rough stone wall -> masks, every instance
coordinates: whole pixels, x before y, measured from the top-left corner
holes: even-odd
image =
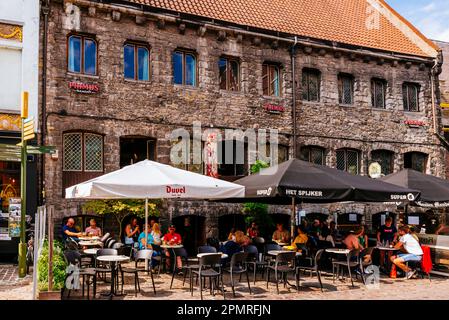
[[[80,201],[62,199],[62,136],[64,131],[75,130],[92,131],[104,135],[104,168],[106,173],[119,168],[120,151],[119,140],[121,136],[136,135],[157,138],[156,160],[168,164],[170,145],[168,134],[175,128],[191,129],[193,121],[200,121],[204,127],[249,129],[247,128],[274,128],[279,130],[281,144],[291,145],[292,120],[291,115],[292,95],[291,62],[287,44],[280,43],[276,50],[271,43],[263,41],[259,44],[251,37],[228,34],[224,41],[217,40],[217,32],[207,31],[202,37],[196,30],[188,26],[182,35],[176,25],[167,23],[161,30],[153,20],[137,25],[136,17],[122,13],[117,21],[113,21],[111,12],[82,8],[74,19],[69,18],[61,3],[53,3],[49,21],[47,110],[48,116],[47,144],[56,146],[59,152],[58,160],[47,156],[45,177],[47,203],[54,204],[59,217],[81,214]],[[428,172],[440,176],[444,173],[443,151],[431,132],[431,114],[429,68],[414,64],[410,66],[400,63],[394,66],[390,63],[364,62],[361,57],[336,56],[331,52],[323,53],[299,51],[297,58],[296,92],[298,112],[299,145],[318,145],[326,148],[326,164],[335,166],[335,151],[343,146],[362,150],[361,174],[365,174],[371,150],[386,149],[395,152],[395,171],[403,167],[403,152],[419,151],[429,153]],[[67,72],[67,36],[75,30],[95,36],[98,44],[98,76],[77,75]],[[208,235],[215,235],[218,215],[240,213],[240,205],[225,206],[201,202],[169,201],[162,218],[167,220],[170,215],[195,214],[207,216]],[[150,46],[150,81],[130,81],[123,78],[123,44],[130,40],[143,42]],[[171,61],[173,52],[177,47],[193,50],[197,53],[199,84],[195,88],[173,85]],[[218,59],[224,55],[239,57],[241,70],[241,92],[229,92],[218,89]],[[321,99],[319,103],[301,102],[301,71],[305,66],[321,70]],[[266,60],[282,65],[281,97],[267,97],[262,95],[262,64]],[[355,75],[355,106],[345,107],[338,105],[337,75],[340,71]],[[420,112],[412,113],[402,111],[402,82],[412,80],[421,84]],[[370,81],[373,76],[388,80],[387,110],[375,110],[370,107]],[[100,93],[90,94],[76,93],[67,86],[70,81],[99,84]],[[268,114],[263,107],[267,103],[285,106],[285,112],[278,114]],[[420,128],[410,128],[404,124],[404,120],[422,120],[427,124]],[[270,207],[273,213],[290,213],[289,207]]]

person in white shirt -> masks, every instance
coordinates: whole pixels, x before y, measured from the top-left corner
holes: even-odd
[[[401,250],[406,252],[405,253],[401,253],[396,256],[392,256],[391,260],[394,264],[405,272],[408,279],[414,275],[416,271],[411,269],[406,266],[406,262],[410,261],[414,261],[418,262],[422,260],[423,252],[419,243],[410,233],[410,230],[408,226],[401,226],[398,231],[400,237],[399,242],[394,247]]]

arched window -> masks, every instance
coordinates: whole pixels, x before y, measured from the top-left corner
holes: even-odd
[[[428,155],[424,153],[418,152],[408,152],[404,154],[404,168],[407,168],[415,170],[421,172],[425,173],[428,159]]]
[[[144,81],[149,81],[150,60],[150,56],[148,47],[143,45],[132,43],[126,43],[124,46],[124,75],[125,79],[139,80]]]
[[[360,172],[360,152],[359,150],[349,149],[340,149],[336,151],[337,169],[344,171],[346,171],[352,174],[359,174]]]
[[[325,149],[321,147],[313,146],[303,146],[302,148],[301,146],[300,156],[301,160],[307,161],[312,163],[321,165],[325,165]]]
[[[197,70],[196,57],[194,53],[192,52],[181,50],[176,50],[173,54],[173,75],[175,84],[191,86],[197,86]]]
[[[390,151],[386,150],[375,150],[371,152],[371,158],[372,162],[377,162],[380,164],[381,168],[381,172],[383,175],[387,175],[392,173],[393,171],[393,165],[394,153]]]
[[[68,71],[71,72],[84,74],[91,75],[97,75],[97,44],[95,40],[91,37],[84,36],[80,35],[71,35],[68,39]]]

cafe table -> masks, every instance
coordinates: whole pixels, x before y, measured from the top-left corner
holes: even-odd
[[[112,299],[113,296],[119,296],[123,294],[117,294],[115,287],[115,283],[117,274],[117,270],[118,264],[122,263],[123,262],[127,262],[131,259],[129,257],[122,255],[103,255],[105,256],[100,256],[96,258],[98,261],[105,262],[109,262],[111,265],[111,287],[110,292],[105,294],[105,295],[110,297]]]
[[[400,249],[397,249],[392,246],[391,247],[389,246],[378,245],[378,246],[374,247],[380,251],[382,251],[388,253],[384,255],[384,260],[385,258],[384,264],[386,265],[386,269],[385,272],[388,276],[390,273],[392,264],[389,258],[391,254],[399,250]]]
[[[171,255],[173,258],[173,273],[176,269],[176,253],[174,249],[178,249],[183,248],[183,245],[181,244],[175,245],[161,244],[160,247],[171,251]]]
[[[79,245],[87,247],[100,246],[102,245],[102,242],[100,241],[95,240],[93,241],[89,241],[83,240],[85,241],[78,241]]]
[[[96,255],[98,250],[100,249],[98,248],[90,248],[88,249],[84,249],[83,252],[84,254],[89,255]]]
[[[215,254],[217,253],[198,253],[197,256],[197,258],[200,258],[207,255]],[[220,254],[221,254],[221,259],[225,259],[228,258],[228,255],[224,253],[220,252],[216,252]]]
[[[337,248],[328,248],[324,250],[326,251],[325,252],[329,253],[345,255],[349,254],[350,250],[349,249]]]
[[[100,237],[96,236],[88,237],[90,236],[79,236],[78,239],[80,240],[87,241],[91,241],[100,240]]]

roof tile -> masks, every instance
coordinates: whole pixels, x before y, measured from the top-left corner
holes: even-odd
[[[247,26],[317,39],[333,41],[351,45],[418,56],[430,56],[413,37],[408,36],[395,25],[390,18],[382,14],[379,17],[379,28],[367,28],[367,22],[369,18],[371,2],[376,1],[394,16],[407,28],[431,48],[437,49],[436,45],[426,38],[406,20],[387,5],[384,0],[127,0],[136,3],[145,4],[157,8],[184,13]]]

